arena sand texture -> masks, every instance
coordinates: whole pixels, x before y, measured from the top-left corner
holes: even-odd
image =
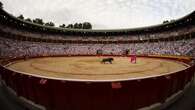
[[[137,58],[137,62],[136,64],[130,63],[130,58],[128,57],[113,57],[114,59],[113,64],[103,64],[102,65],[101,60],[107,57],[80,57],[76,56],[78,57],[53,57],[35,58],[24,60],[18,60],[8,65],[7,66],[8,69],[23,73],[24,74],[32,75],[40,77],[55,79],[64,80],[88,81],[110,81],[127,80],[140,79],[148,77],[153,77],[161,75],[169,74],[186,69],[189,66],[185,64],[184,63],[172,60],[163,59],[155,58],[139,57]]]

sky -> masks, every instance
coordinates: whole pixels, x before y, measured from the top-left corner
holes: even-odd
[[[79,22],[90,22],[94,29],[113,29],[132,28],[148,26],[152,25],[161,24],[165,20],[177,19],[182,17],[190,13],[195,10],[195,0],[0,0],[4,5],[4,9],[8,12],[16,16],[23,14],[25,18],[42,18],[46,22],[53,21],[57,26],[60,24],[67,24]]]

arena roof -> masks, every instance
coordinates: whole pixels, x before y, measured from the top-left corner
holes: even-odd
[[[86,0],[54,0],[56,1],[48,0],[2,0],[4,5],[4,9],[16,16],[20,15],[18,14],[23,14],[25,18],[30,18],[32,19],[37,18],[41,18],[45,21],[53,21],[56,25],[65,23],[67,25],[71,23],[73,24],[77,22],[91,22],[93,25],[93,29],[118,29],[131,28],[147,26],[158,24],[161,24],[164,20],[168,20],[177,19],[195,10],[194,6],[195,2],[194,0],[184,0],[186,1],[178,0],[160,0],[162,1],[156,0]]]
[[[183,17],[178,19],[171,22],[166,23],[157,25],[150,26],[138,28],[120,29],[109,29],[111,30],[106,29],[98,30],[80,29],[75,29],[61,28],[45,26],[29,22],[19,19],[3,10],[1,10],[1,13],[2,15],[8,17],[6,18],[11,20],[10,21],[17,24],[18,25],[25,27],[37,28],[38,29],[46,30],[64,33],[68,32],[81,33],[87,34],[89,33],[94,34],[92,33],[98,34],[115,33],[131,33],[148,32],[159,31],[168,29],[176,27],[181,26],[188,24],[195,24],[195,11]]]

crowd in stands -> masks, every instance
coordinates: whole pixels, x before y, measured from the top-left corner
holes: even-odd
[[[125,50],[129,50],[130,54],[147,54],[164,55],[162,54],[169,55],[194,55],[195,47],[195,39],[181,40],[176,41],[156,42],[135,43],[123,44],[75,44],[52,43],[40,42],[22,41],[9,39],[1,37],[0,38],[0,56],[3,57],[12,57],[10,58],[18,57],[22,57],[27,56],[31,57],[35,56],[45,56],[66,55],[96,55],[98,50],[102,50],[103,54],[116,55],[123,55],[125,51]]]
[[[186,55],[195,56],[195,38],[189,38],[189,36],[187,41],[183,35],[195,32],[195,25],[190,25],[182,27],[175,28],[171,30],[168,30],[160,32],[141,33],[125,35],[111,36],[80,36],[76,35],[72,36],[60,34],[41,33],[12,27],[4,25],[0,25],[0,31],[7,34],[0,35],[0,57],[22,57],[27,56],[31,57],[35,56],[70,55],[96,55],[98,50],[102,50],[102,54],[109,55],[123,55],[127,49],[131,54],[147,54],[164,55],[162,54],[169,55]],[[53,43],[37,41],[35,43],[33,40],[21,41],[19,36],[25,36],[25,38],[37,38],[54,40],[73,40],[78,42],[70,43]],[[95,43],[90,43],[90,41],[103,41],[101,40],[108,41],[118,41],[135,40],[140,41],[145,40],[144,42],[134,43],[136,42],[126,43],[99,43],[101,42]],[[161,38],[169,38],[165,41],[159,41],[151,42],[148,40],[154,39],[158,39]],[[183,40],[179,39],[174,41],[168,39],[173,36],[179,37],[177,36],[183,37]],[[79,43],[80,41],[89,41],[89,43]],[[13,37],[12,39],[6,38],[9,36]]]

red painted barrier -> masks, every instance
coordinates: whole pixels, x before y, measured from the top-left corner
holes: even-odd
[[[6,83],[6,85],[13,89],[17,94],[18,96],[22,96],[36,103],[44,106],[48,109],[57,110],[113,110],[133,110],[154,104],[155,103],[163,103],[169,97],[181,90],[183,90],[185,85],[193,78],[194,74],[194,65],[185,70],[174,73],[167,75],[150,78],[117,82],[83,82],[65,81],[49,79],[44,79],[32,76],[24,75],[20,73],[16,73],[1,67],[0,70],[0,74],[2,78]]]

